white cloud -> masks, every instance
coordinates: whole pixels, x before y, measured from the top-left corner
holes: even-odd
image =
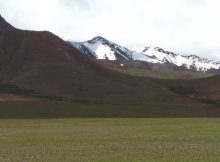
[[[72,39],[80,41],[90,39],[95,36],[100,35],[105,37],[120,44],[132,47],[140,47],[149,45],[158,46],[168,49],[178,51],[196,54],[206,57],[220,60],[220,20],[218,17],[220,14],[219,8],[220,4],[220,0],[132,0],[18,0],[0,0],[0,8],[1,14],[15,26],[23,29],[40,30],[49,30],[62,37],[68,39]]]

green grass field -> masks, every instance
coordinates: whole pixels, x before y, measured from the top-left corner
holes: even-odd
[[[202,162],[216,162],[220,161],[220,119],[212,118],[213,119],[198,118],[193,119],[189,118],[181,119],[165,119],[161,118],[153,119],[139,119],[132,119],[56,119],[4,120],[0,120],[0,162],[55,162],[102,162],[127,162],[131,161],[138,162],[185,162],[197,161]]]

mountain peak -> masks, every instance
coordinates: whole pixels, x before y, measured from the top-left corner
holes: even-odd
[[[92,40],[88,41],[89,42],[94,43],[99,41],[100,42],[105,43],[109,42],[106,38],[99,36],[94,37]]]
[[[92,39],[93,40],[104,40],[102,39],[106,40],[108,39],[104,39],[106,38],[99,36],[97,36]]]
[[[14,29],[14,27],[10,24],[0,15],[0,31],[2,31]]]

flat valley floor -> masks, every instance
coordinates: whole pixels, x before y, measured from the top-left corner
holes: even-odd
[[[206,162],[216,162],[220,161],[220,119],[216,118],[128,118],[104,118],[102,119],[94,118],[92,119],[13,119],[15,120],[4,119],[0,120],[0,162],[7,162],[76,162],[127,162],[131,161],[138,162],[189,162],[193,161]]]

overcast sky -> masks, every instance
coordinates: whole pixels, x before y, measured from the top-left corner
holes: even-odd
[[[96,36],[102,36],[112,41],[130,48],[142,48],[145,46],[158,46],[168,50],[177,51],[183,53],[196,54],[203,57],[220,60],[220,1],[218,0],[0,0],[0,14],[12,24],[16,27],[23,29],[38,30],[48,30],[56,34],[65,39],[70,39],[78,41],[83,41],[88,40]]]

